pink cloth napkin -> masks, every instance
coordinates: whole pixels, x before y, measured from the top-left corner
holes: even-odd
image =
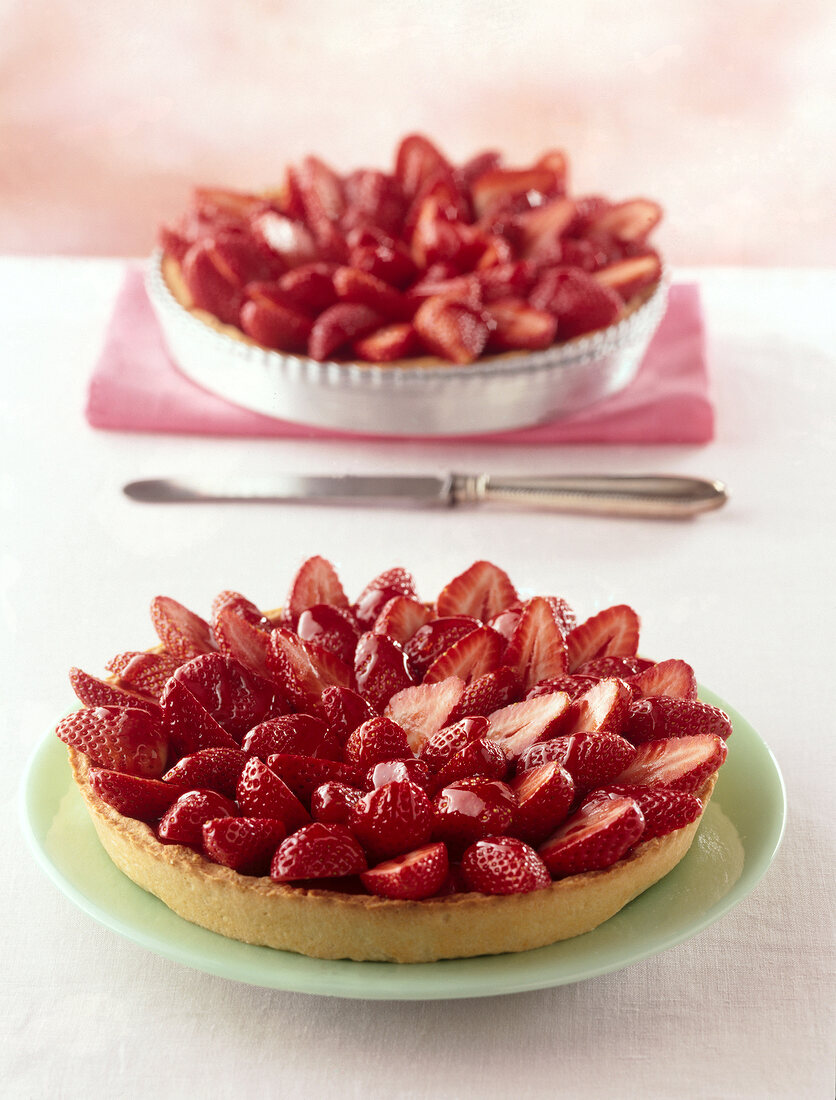
[[[90,381],[86,413],[90,426],[103,429],[253,437],[314,438],[359,438],[349,434],[290,423],[240,408],[196,385],[178,370],[167,351],[138,268],[130,266],[120,289],[101,353]],[[568,418],[535,427],[464,439],[512,443],[551,444],[574,443],[705,443],[713,438],[714,420],[704,348],[704,330],[698,288],[691,284],[678,284],[671,287],[668,309],[635,379],[628,388]],[[454,442],[448,437],[437,442]]]

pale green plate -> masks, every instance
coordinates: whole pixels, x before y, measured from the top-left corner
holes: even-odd
[[[768,748],[747,722],[707,690],[700,697],[726,709],[735,724],[729,753],[697,836],[686,858],[666,877],[599,928],[580,937],[524,953],[422,964],[405,964],[318,960],[230,940],[184,921],[153,896],[133,884],[113,865],[101,846],[71,776],[64,746],[51,731],[34,753],[24,778],[22,804],[24,829],[43,868],[69,898],[102,924],[156,953],[214,975],[265,987],[341,997],[402,1000],[462,998],[520,992],[574,982],[622,968],[680,943],[718,919],[752,891],[769,866],[781,840],[785,818],[785,793],[781,774]]]

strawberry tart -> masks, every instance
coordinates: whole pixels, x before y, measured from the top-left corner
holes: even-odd
[[[365,168],[341,175],[314,155],[287,169],[283,187],[268,193],[244,193],[204,186],[195,190],[191,206],[178,223],[161,229],[162,279],[179,305],[210,327],[251,345],[317,361],[387,364],[464,364],[509,353],[537,352],[616,325],[648,300],[662,279],[662,261],[648,239],[663,215],[659,204],[643,197],[614,202],[599,195],[570,195],[566,155],[553,149],[525,167],[508,167],[497,152],[484,152],[455,165],[426,137],[412,133],[398,144],[391,172]]]
[[[431,604],[419,598],[411,575],[397,567],[373,579],[352,603],[331,563],[315,556],[300,566],[281,611],[264,612],[238,592],[221,592],[207,621],[169,597],[155,597],[150,608],[159,646],[115,655],[102,679],[74,667],[69,678],[83,706],[59,723],[56,734],[67,744],[72,772],[103,845],[121,871],[185,919],[232,938],[321,958],[415,962],[527,950],[590,931],[670,871],[687,854],[726,753],[731,724],[725,712],[698,700],[694,670],[681,658],[655,662],[638,655],[639,618],[627,604],[610,607],[580,622],[561,596],[520,597],[503,569],[479,560],[447,584]]]

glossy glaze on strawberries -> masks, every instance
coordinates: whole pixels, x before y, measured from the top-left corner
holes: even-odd
[[[300,566],[281,612],[265,614],[239,593],[223,592],[214,602],[210,623],[168,597],[152,601],[152,619],[163,647],[155,654],[122,653],[111,661],[109,681],[72,669],[70,681],[85,707],[60,722],[57,736],[89,758],[92,790],[119,813],[149,823],[162,843],[183,845],[244,875],[270,875],[276,882],[309,883],[415,901],[465,890],[499,894],[542,889],[554,879],[611,866],[644,841],[682,828],[700,817],[703,805],[695,794],[725,760],[731,725],[724,712],[695,700],[691,667],[679,658],[655,663],[637,656],[640,620],[632,608],[618,604],[578,624],[566,601],[552,595],[521,600],[506,573],[487,561],[477,562],[447,584],[432,605],[420,602],[412,577],[400,568],[379,575],[351,604],[331,563],[317,556]],[[647,694],[661,685],[671,694]]]
[[[456,165],[425,137],[413,133],[400,141],[391,172],[363,168],[341,175],[314,155],[287,169],[283,187],[273,193],[253,194],[197,187],[190,208],[177,225],[162,228],[159,241],[166,257],[177,265],[192,306],[237,329],[261,346],[322,361],[331,359],[386,363],[430,355],[459,364],[511,350],[537,351],[615,323],[661,279],[661,262],[648,237],[663,215],[657,203],[642,197],[615,202],[598,195],[570,196],[567,159],[561,151],[551,151],[524,168],[509,167],[492,151]]]

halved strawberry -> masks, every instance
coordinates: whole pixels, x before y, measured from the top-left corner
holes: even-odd
[[[567,645],[569,661],[569,671],[573,672],[591,659],[606,656],[635,656],[638,647],[640,623],[637,613],[627,605],[617,605],[605,609],[575,627],[567,636]]]
[[[251,728],[242,742],[242,750],[249,755],[257,755],[265,762],[271,754],[286,753],[335,760],[342,760],[342,747],[324,722],[308,714],[294,714],[268,719]]]
[[[293,832],[311,820],[310,816],[305,808],[286,783],[282,780],[262,761],[257,757],[251,757],[244,766],[237,787],[236,796],[239,807],[245,816],[276,818],[283,821],[289,832]]]
[[[471,740],[444,764],[432,784],[433,792],[461,779],[478,776],[494,780],[505,780],[508,774],[509,766],[504,752],[496,742],[485,737]]]
[[[354,669],[358,693],[377,711],[382,711],[394,694],[412,685],[413,681],[408,670],[404,650],[387,635],[367,632],[360,637],[356,648]]]
[[[490,562],[482,560],[476,562],[448,583],[442,590],[437,599],[437,614],[439,618],[450,616],[472,616],[485,622],[519,601],[516,591],[507,573]]]
[[[216,635],[222,638],[221,646],[225,655],[232,657],[246,669],[267,682],[275,682],[271,661],[272,651],[270,635],[266,630],[254,624],[239,614],[237,608],[232,604],[220,606],[215,619],[214,628]]]
[[[308,355],[315,360],[323,361],[369,333],[381,327],[386,319],[382,314],[365,305],[346,302],[338,302],[321,313],[313,325],[308,342]]]
[[[433,771],[438,772],[458,753],[473,741],[484,736],[489,728],[488,718],[479,716],[469,716],[461,719],[452,724],[446,725],[424,741],[420,749],[420,759]]]
[[[525,697],[529,699],[557,692],[565,692],[573,700],[582,695],[597,683],[597,678],[568,674],[551,677],[536,684],[527,692]]]
[[[710,733],[684,737],[676,737],[644,742],[636,748],[632,761],[621,773],[611,779],[616,785],[666,786],[689,792],[695,792],[725,761],[728,749],[723,739]]]
[[[670,659],[659,662],[626,680],[636,696],[665,696],[692,701],[697,699],[698,689],[695,675],[691,666],[681,659]]]
[[[466,365],[475,361],[485,349],[490,332],[488,325],[481,313],[469,306],[440,295],[428,298],[420,305],[413,319],[414,329],[429,352],[460,365]]]
[[[732,732],[732,724],[728,715],[719,708],[702,702],[665,696],[655,696],[633,700],[630,706],[622,735],[636,745],[646,741],[675,737],[712,734],[727,740]]]
[[[546,311],[534,309],[523,299],[508,297],[488,302],[483,309],[490,323],[489,350],[498,352],[510,350],[542,350],[554,344],[557,332],[557,319]]]
[[[365,778],[365,786],[369,789],[374,789],[395,781],[410,781],[428,791],[432,781],[432,776],[430,770],[425,763],[411,756],[406,759],[382,761],[372,766],[367,772]]]
[[[420,134],[409,134],[401,140],[396,152],[395,165],[395,175],[406,198],[412,200],[428,179],[440,171],[450,171],[449,162],[430,140]]]
[[[565,197],[559,197],[518,214],[512,219],[520,255],[524,257],[537,257],[542,251],[550,248],[562,235],[571,224],[575,216],[576,209],[574,201]]]
[[[76,711],[64,718],[56,728],[56,735],[65,743],[85,754],[91,762],[104,768],[144,778],[157,779],[164,773],[168,752],[168,740],[159,719],[143,708],[102,706]]]
[[[314,819],[323,823],[347,825],[352,807],[363,795],[364,791],[343,782],[328,780],[321,784],[312,792],[310,800],[311,814]]]
[[[525,603],[503,657],[503,663],[515,670],[524,691],[545,679],[561,675],[567,671],[567,648],[552,609],[547,600],[541,597],[535,597]]]
[[[276,882],[337,877],[356,874],[366,870],[367,864],[362,848],[348,829],[343,825],[314,822],[303,827],[280,843],[273,857],[269,874]]]
[[[558,828],[556,832],[538,848],[538,853],[554,878],[607,868],[621,859],[640,838],[645,826],[643,815],[636,801],[628,796],[615,799],[588,800]]]
[[[117,655],[108,661],[105,666],[120,686],[158,700],[168,679],[182,663],[180,659],[167,653],[157,653],[129,651]]]
[[[607,233],[623,241],[643,241],[662,218],[662,208],[656,203],[643,197],[614,204],[590,220],[588,231],[592,233]]]
[[[270,635],[270,653],[268,660],[272,679],[277,682],[283,693],[298,710],[316,715],[321,713],[320,697],[327,686],[353,687],[354,679],[350,668],[331,653],[312,642],[305,642],[294,633],[286,628],[276,628]]]
[[[652,251],[643,255],[632,257],[609,264],[595,272],[593,276],[601,285],[616,291],[624,302],[628,301],[641,291],[653,285],[661,278],[662,266],[658,255]]]
[[[347,762],[364,770],[379,762],[403,759],[411,755],[406,733],[397,723],[384,716],[379,716],[366,721],[351,734],[345,744],[345,758]]]
[[[219,621],[219,616],[222,609],[229,609],[252,625],[268,632],[272,627],[271,622],[254,603],[240,593],[232,590],[224,590],[218,594],[212,602],[211,613],[212,629],[216,644],[221,653],[229,655],[229,647],[226,643],[224,634],[223,623]]]
[[[317,244],[312,234],[302,222],[275,211],[268,211],[254,216],[250,222],[254,239],[268,248],[289,267],[310,263],[318,258]]]
[[[559,762],[553,761],[527,770],[515,777],[509,784],[517,800],[517,807],[514,814],[513,833],[532,845],[539,843],[553,832],[567,816],[575,797],[576,787],[571,775]]]
[[[560,725],[559,733],[566,736],[579,732],[605,732],[619,734],[626,723],[629,707],[633,697],[632,692],[625,681],[615,678],[598,681],[572,701]]]
[[[426,740],[449,722],[450,715],[461,698],[465,685],[458,677],[451,677],[438,683],[416,685],[406,688],[392,696],[386,707],[385,714],[405,730],[412,753],[418,753]]]
[[[376,170],[358,169],[348,175],[344,181],[344,191],[347,208],[341,219],[340,225],[344,232],[368,226],[375,226],[387,232],[397,234],[401,227],[406,210],[406,201],[399,181],[392,176]]]
[[[72,667],[69,674],[70,683],[78,699],[88,707],[104,706],[133,707],[146,710],[151,714],[159,717],[159,707],[157,703],[146,696],[135,691],[121,688],[91,675],[78,668]]]
[[[435,659],[424,675],[423,682],[428,683],[438,682],[452,676],[460,677],[466,684],[491,672],[497,668],[505,646],[502,636],[487,626],[482,626],[462,637]]]
[[[346,665],[352,665],[359,632],[354,619],[348,608],[341,608],[328,604],[317,604],[304,610],[299,617],[296,629],[298,634],[303,640],[312,642],[331,653]]]
[[[420,342],[413,326],[410,322],[396,322],[382,327],[355,341],[352,348],[354,355],[361,360],[376,363],[387,363],[414,357],[420,352]]]
[[[337,295],[333,283],[333,275],[337,265],[321,262],[315,262],[302,265],[287,272],[280,277],[276,284],[277,289],[282,296],[293,308],[314,318],[337,301]]]
[[[433,839],[446,842],[451,855],[458,856],[474,842],[487,836],[506,834],[512,823],[516,805],[516,801],[511,790],[505,783],[480,777],[473,777],[459,780],[442,789],[433,800],[433,820],[432,833]]]
[[[594,798],[615,798],[625,796],[633,798],[639,806],[645,820],[645,827],[641,837],[642,842],[673,832],[695,821],[702,813],[703,805],[700,799],[691,793],[664,787],[613,785],[594,792]]]
[[[516,757],[529,746],[550,736],[569,705],[569,697],[564,693],[554,693],[511,704],[489,715],[490,726],[487,736],[498,743],[509,758]]]
[[[466,687],[449,718],[452,723],[467,716],[487,716],[520,699],[520,687],[516,672],[506,666],[501,666],[495,670],[470,682]]]
[[[279,713],[285,708],[274,684],[254,674],[232,657],[217,653],[200,655],[181,665],[176,671],[173,678],[185,687],[209,713],[234,739],[239,740],[250,729],[269,714]]]
[[[562,339],[569,339],[607,327],[618,319],[622,311],[622,300],[616,292],[598,283],[592,275],[578,268],[570,267],[553,267],[542,272],[529,296],[529,302],[534,308],[547,311],[558,318],[558,336]]]
[[[180,795],[164,814],[157,829],[157,837],[165,843],[175,843],[202,850],[203,832],[203,823],[218,818],[232,816],[236,813],[236,807],[234,803],[217,792],[209,790],[192,790]]]
[[[238,743],[212,716],[183,682],[174,677],[168,683],[161,698],[162,716],[162,728],[176,758],[191,754],[205,748],[216,747],[239,748]]]
[[[432,619],[432,613],[425,605],[414,599],[404,596],[395,596],[386,603],[377,617],[373,626],[374,633],[386,634],[401,645],[405,645],[421,627],[425,626]]]
[[[239,324],[243,332],[253,340],[267,348],[291,352],[302,352],[306,350],[313,323],[311,318],[289,306],[286,302],[278,300],[278,296],[261,293],[256,297],[252,297],[241,305]],[[252,296],[254,291],[248,287],[248,293]]]
[[[362,723],[375,716],[375,712],[363,698],[352,690],[344,687],[331,686],[324,690],[320,700],[323,714],[332,733],[343,746],[351,733]]]
[[[390,285],[400,289],[404,288],[414,281],[418,274],[418,269],[407,246],[400,240],[384,239],[357,245],[351,248],[349,262],[354,268],[374,275]]]
[[[614,656],[596,657],[585,662],[575,670],[575,675],[580,677],[599,678],[628,678],[652,666],[654,662],[635,656],[618,657]]]
[[[405,780],[390,782],[363,795],[352,807],[348,826],[361,843],[366,852],[376,859],[384,859],[413,850],[429,842],[433,815],[430,801],[425,791],[415,783]]]
[[[334,286],[340,300],[367,306],[384,318],[393,322],[408,321],[414,312],[414,308],[403,294],[372,274],[347,266],[342,266],[337,269],[333,277]]]
[[[557,186],[557,178],[552,170],[545,166],[522,169],[495,168],[486,172],[473,182],[471,189],[471,196],[476,216],[481,219],[490,213],[506,205],[517,196],[525,196],[533,192],[544,196],[553,193]]]
[[[303,611],[314,606],[325,604],[340,608],[348,608],[348,601],[334,566],[322,556],[313,556],[302,563],[292,581],[286,602],[285,608],[290,624],[295,627]]]
[[[436,895],[441,889],[449,872],[449,861],[446,846],[438,841],[380,863],[359,875],[367,891],[378,896],[403,900],[421,900]]]
[[[551,762],[559,763],[571,775],[577,792],[584,793],[606,783],[613,782],[635,758],[636,750],[629,742],[615,734],[586,732],[582,732],[569,736],[553,738],[533,745],[521,754],[517,760],[517,775]]]
[[[226,324],[237,325],[239,313],[244,297],[243,288],[244,284],[219,251],[214,240],[210,238],[203,238],[190,245],[183,258],[181,266],[184,281],[195,306],[212,314]]]
[[[170,597],[158,596],[151,601],[151,616],[153,625],[163,646],[167,652],[184,661],[188,660],[202,653],[212,652],[216,647],[210,625],[203,619]]]
[[[395,567],[380,574],[367,584],[356,601],[353,610],[358,623],[365,629],[371,628],[387,602],[397,596],[403,596],[417,601],[417,594],[413,577],[401,567]]]
[[[420,626],[404,644],[404,650],[408,659],[409,667],[416,678],[423,679],[427,671],[434,662],[457,642],[478,628],[480,624],[479,620],[471,616],[442,616],[434,619]]]
[[[317,157],[307,155],[298,168],[296,176],[298,189],[305,215],[305,219],[322,251],[327,254],[332,251],[336,235],[335,228],[345,212],[346,204],[342,180],[330,167]]]
[[[283,822],[277,819],[230,816],[205,821],[202,828],[202,845],[205,855],[214,862],[231,868],[243,875],[265,875],[269,870],[270,863],[277,846],[286,837],[286,830]]]
[[[223,747],[215,747],[200,750],[181,759],[165,773],[162,780],[189,790],[206,789],[215,791],[231,799],[236,797],[237,786],[244,765],[248,758],[247,754],[237,748]]]
[[[89,770],[90,783],[93,790],[100,798],[122,815],[149,823],[158,820],[179,796],[185,793],[185,788],[161,780],[126,774],[120,771],[94,767]]]
[[[332,782],[359,788],[363,782],[362,772],[349,764],[324,758],[285,753],[269,755],[267,764],[271,771],[281,779],[303,804],[308,805],[315,790],[324,784]]]
[[[545,864],[535,850],[521,840],[511,836],[492,836],[477,841],[464,852],[461,862],[461,869],[468,890],[491,895],[505,895],[525,893],[551,886],[551,877]]]

